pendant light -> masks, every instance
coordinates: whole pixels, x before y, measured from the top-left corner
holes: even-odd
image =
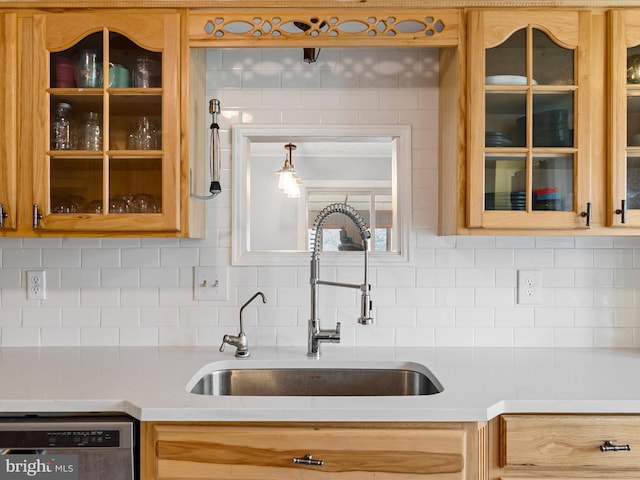
[[[275,173],[278,175],[278,188],[282,189],[288,198],[300,198],[300,187],[301,183],[294,169],[292,158],[292,151],[298,147],[290,142],[283,147],[289,151],[285,158],[283,168]]]

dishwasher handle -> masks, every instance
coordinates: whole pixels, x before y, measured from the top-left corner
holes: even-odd
[[[4,449],[0,449],[0,455],[10,455],[15,454],[30,455],[28,454],[45,455],[47,450],[39,449],[23,449],[8,448]]]

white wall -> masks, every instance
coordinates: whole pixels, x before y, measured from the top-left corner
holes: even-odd
[[[229,267],[230,301],[222,303],[195,302],[192,297],[192,267],[196,265],[230,265],[230,126],[235,122],[278,123],[396,123],[413,125],[413,260],[409,266],[374,268],[372,272],[375,326],[356,326],[358,304],[355,292],[342,289],[322,289],[322,320],[327,327],[340,319],[343,327],[343,345],[389,346],[393,345],[640,346],[640,238],[501,237],[439,237],[435,234],[437,219],[437,51],[408,50],[322,50],[317,64],[303,64],[301,49],[281,50],[208,50],[208,97],[222,100],[221,131],[223,142],[223,193],[208,203],[206,240],[128,239],[0,239],[0,345],[219,345],[223,333],[236,333],[239,306],[259,289],[266,293],[269,304],[245,310],[246,330],[253,345],[304,345],[309,306],[308,267]],[[516,272],[524,268],[542,270],[544,302],[539,308],[516,305]],[[47,271],[48,294],[47,301],[26,301],[24,271],[43,267]],[[323,277],[358,282],[361,269],[323,267]],[[208,118],[201,127],[208,130]]]

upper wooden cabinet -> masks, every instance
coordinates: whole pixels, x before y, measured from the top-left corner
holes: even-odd
[[[120,234],[186,236],[192,235],[188,223],[188,148],[181,144],[183,123],[188,104],[183,98],[188,91],[181,83],[185,63],[179,13],[174,11],[144,10],[108,11],[38,12],[23,17],[20,64],[22,100],[19,134],[21,151],[30,154],[21,156],[20,177],[23,187],[20,196],[19,228],[22,235]]]
[[[17,118],[17,65],[17,16],[13,13],[0,13],[0,66],[3,72],[0,76],[0,203],[2,207],[0,211],[1,229],[12,230],[16,229],[16,173],[17,151],[16,146]]]
[[[591,163],[590,43],[592,33],[589,12],[527,10],[516,9],[505,11],[471,11],[468,18],[467,81],[467,148],[466,229],[492,232],[526,230],[552,230],[573,231],[586,229],[593,219],[584,216],[592,209],[590,177]]]
[[[611,62],[610,75],[611,92],[610,115],[611,131],[610,166],[611,189],[610,206],[607,210],[607,220],[609,225],[628,228],[640,226],[640,10],[612,10],[610,14],[609,30],[611,36],[609,57]]]

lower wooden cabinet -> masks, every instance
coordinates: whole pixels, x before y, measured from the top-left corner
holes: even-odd
[[[491,421],[489,425],[490,453],[490,479],[554,479],[559,480],[572,479],[640,479],[640,416],[634,415],[504,415]]]
[[[222,480],[301,479],[403,480],[418,479],[449,480],[457,479],[480,480],[486,479],[484,453],[486,423],[418,423],[404,424],[342,423],[338,424],[296,423],[148,423],[142,425],[141,480],[198,479]]]

